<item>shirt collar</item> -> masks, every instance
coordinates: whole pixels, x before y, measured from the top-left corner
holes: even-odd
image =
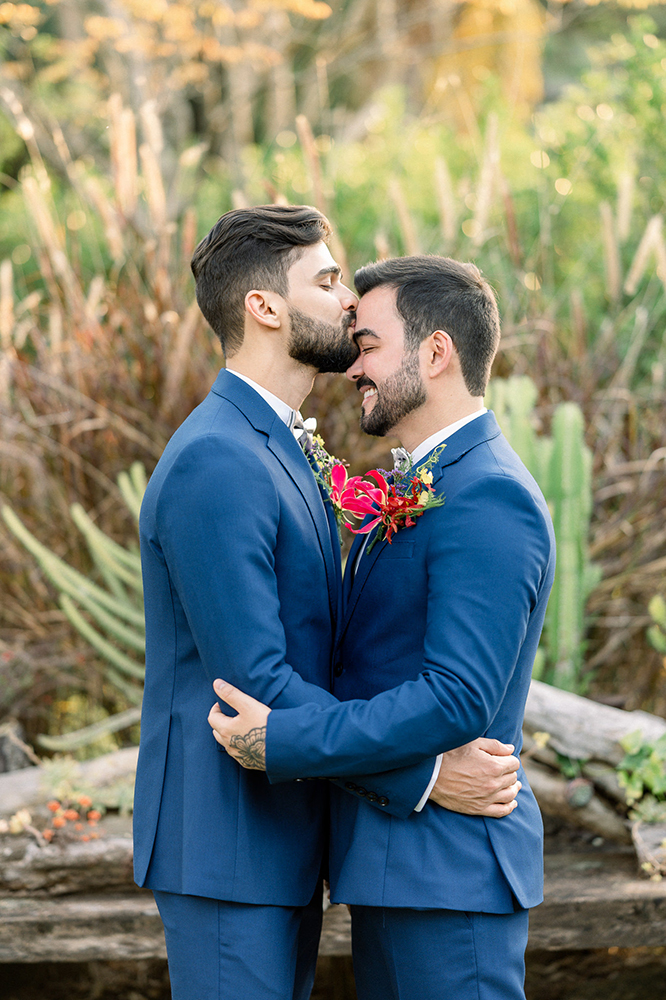
[[[412,464],[415,465],[419,462],[430,452],[458,430],[473,420],[488,412],[487,408],[483,407],[477,411],[466,416],[438,431],[430,436],[416,447],[412,453]]]
[[[286,424],[288,428],[292,427],[298,413],[281,399],[248,377],[227,367],[225,370],[244,381],[258,393],[274,410],[282,421]]]

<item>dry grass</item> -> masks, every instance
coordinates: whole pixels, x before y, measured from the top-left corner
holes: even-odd
[[[84,569],[88,558],[68,515],[69,504],[78,500],[109,535],[123,542],[135,532],[114,482],[118,473],[139,458],[150,472],[173,430],[206,393],[222,358],[196,307],[188,263],[198,235],[194,210],[179,208],[178,192],[169,188],[160,169],[160,124],[151,107],[143,109],[140,142],[135,117],[115,96],[109,103],[111,182],[70,157],[61,134],[54,136],[77,208],[74,213],[56,197],[34,140],[27,140],[33,163],[20,179],[32,226],[40,280],[20,298],[9,261],[0,264],[0,492],[43,542]],[[496,132],[490,127],[479,165],[475,207],[465,243],[452,244],[463,210],[443,160],[433,164],[433,201],[440,213],[433,249],[477,260],[492,274],[493,258],[483,263],[491,234],[502,233],[500,290],[507,317],[496,375],[528,373],[539,386],[538,419],[547,432],[553,408],[562,399],[576,399],[586,414],[589,444],[595,455],[595,510],[591,541],[593,557],[603,566],[604,580],[591,597],[587,664],[595,690],[615,691],[630,706],[641,704],[666,715],[666,680],[663,664],[644,639],[648,600],[665,585],[666,553],[663,500],[666,490],[666,453],[664,449],[666,340],[653,324],[653,304],[661,292],[665,252],[660,217],[649,221],[623,281],[620,255],[626,256],[628,180],[620,179],[616,224],[609,204],[600,208],[599,257],[605,250],[608,314],[596,330],[575,287],[557,305],[544,294],[531,296],[526,306],[522,278],[542,253],[543,233],[531,249],[518,224],[512,192],[500,169]],[[43,716],[52,693],[74,685],[101,701],[109,698],[93,660],[84,672],[80,642],[73,636],[30,558],[0,529],[0,654],[16,694],[13,705],[23,718]],[[358,427],[358,393],[341,377],[320,376],[305,409],[316,416],[331,452],[351,458],[354,473],[386,463],[392,441],[363,437]],[[387,182],[387,223],[394,212],[406,250],[424,246],[424,232],[396,178]],[[317,149],[304,119],[297,124],[314,193],[323,210],[328,212]],[[204,148],[193,147],[181,157],[181,170],[193,169]],[[84,253],[97,260],[93,277],[82,263]],[[397,253],[378,230],[376,246]],[[653,379],[646,378],[644,360],[649,346]]]

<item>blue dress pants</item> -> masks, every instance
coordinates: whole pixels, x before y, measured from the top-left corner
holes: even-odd
[[[267,906],[230,902],[202,897],[153,891],[164,926],[173,1000],[308,1000],[313,986],[322,918],[321,885],[309,905],[302,907]]]
[[[352,906],[352,948],[358,1000],[524,1000],[524,954],[527,942],[528,910],[506,914],[474,913],[440,909],[421,910],[411,909]]]

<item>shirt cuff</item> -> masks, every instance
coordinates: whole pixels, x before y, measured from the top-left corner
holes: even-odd
[[[414,808],[413,812],[421,812],[429,797],[430,793],[436,782],[440,772],[443,756],[443,754],[439,754],[436,759],[432,775],[428,785],[417,805]]]

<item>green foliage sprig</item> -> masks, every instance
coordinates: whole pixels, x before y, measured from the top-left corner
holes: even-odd
[[[653,742],[646,742],[641,731],[637,729],[620,740],[620,744],[625,751],[625,756],[617,766],[619,783],[625,789],[628,805],[640,804],[635,816],[642,818],[640,808],[644,795],[647,800],[645,804],[649,807],[657,803],[664,803],[664,815],[666,819],[666,733]]]
[[[648,604],[648,611],[654,622],[647,630],[647,637],[652,646],[663,656],[666,656],[666,602],[661,595],[655,595]]]

